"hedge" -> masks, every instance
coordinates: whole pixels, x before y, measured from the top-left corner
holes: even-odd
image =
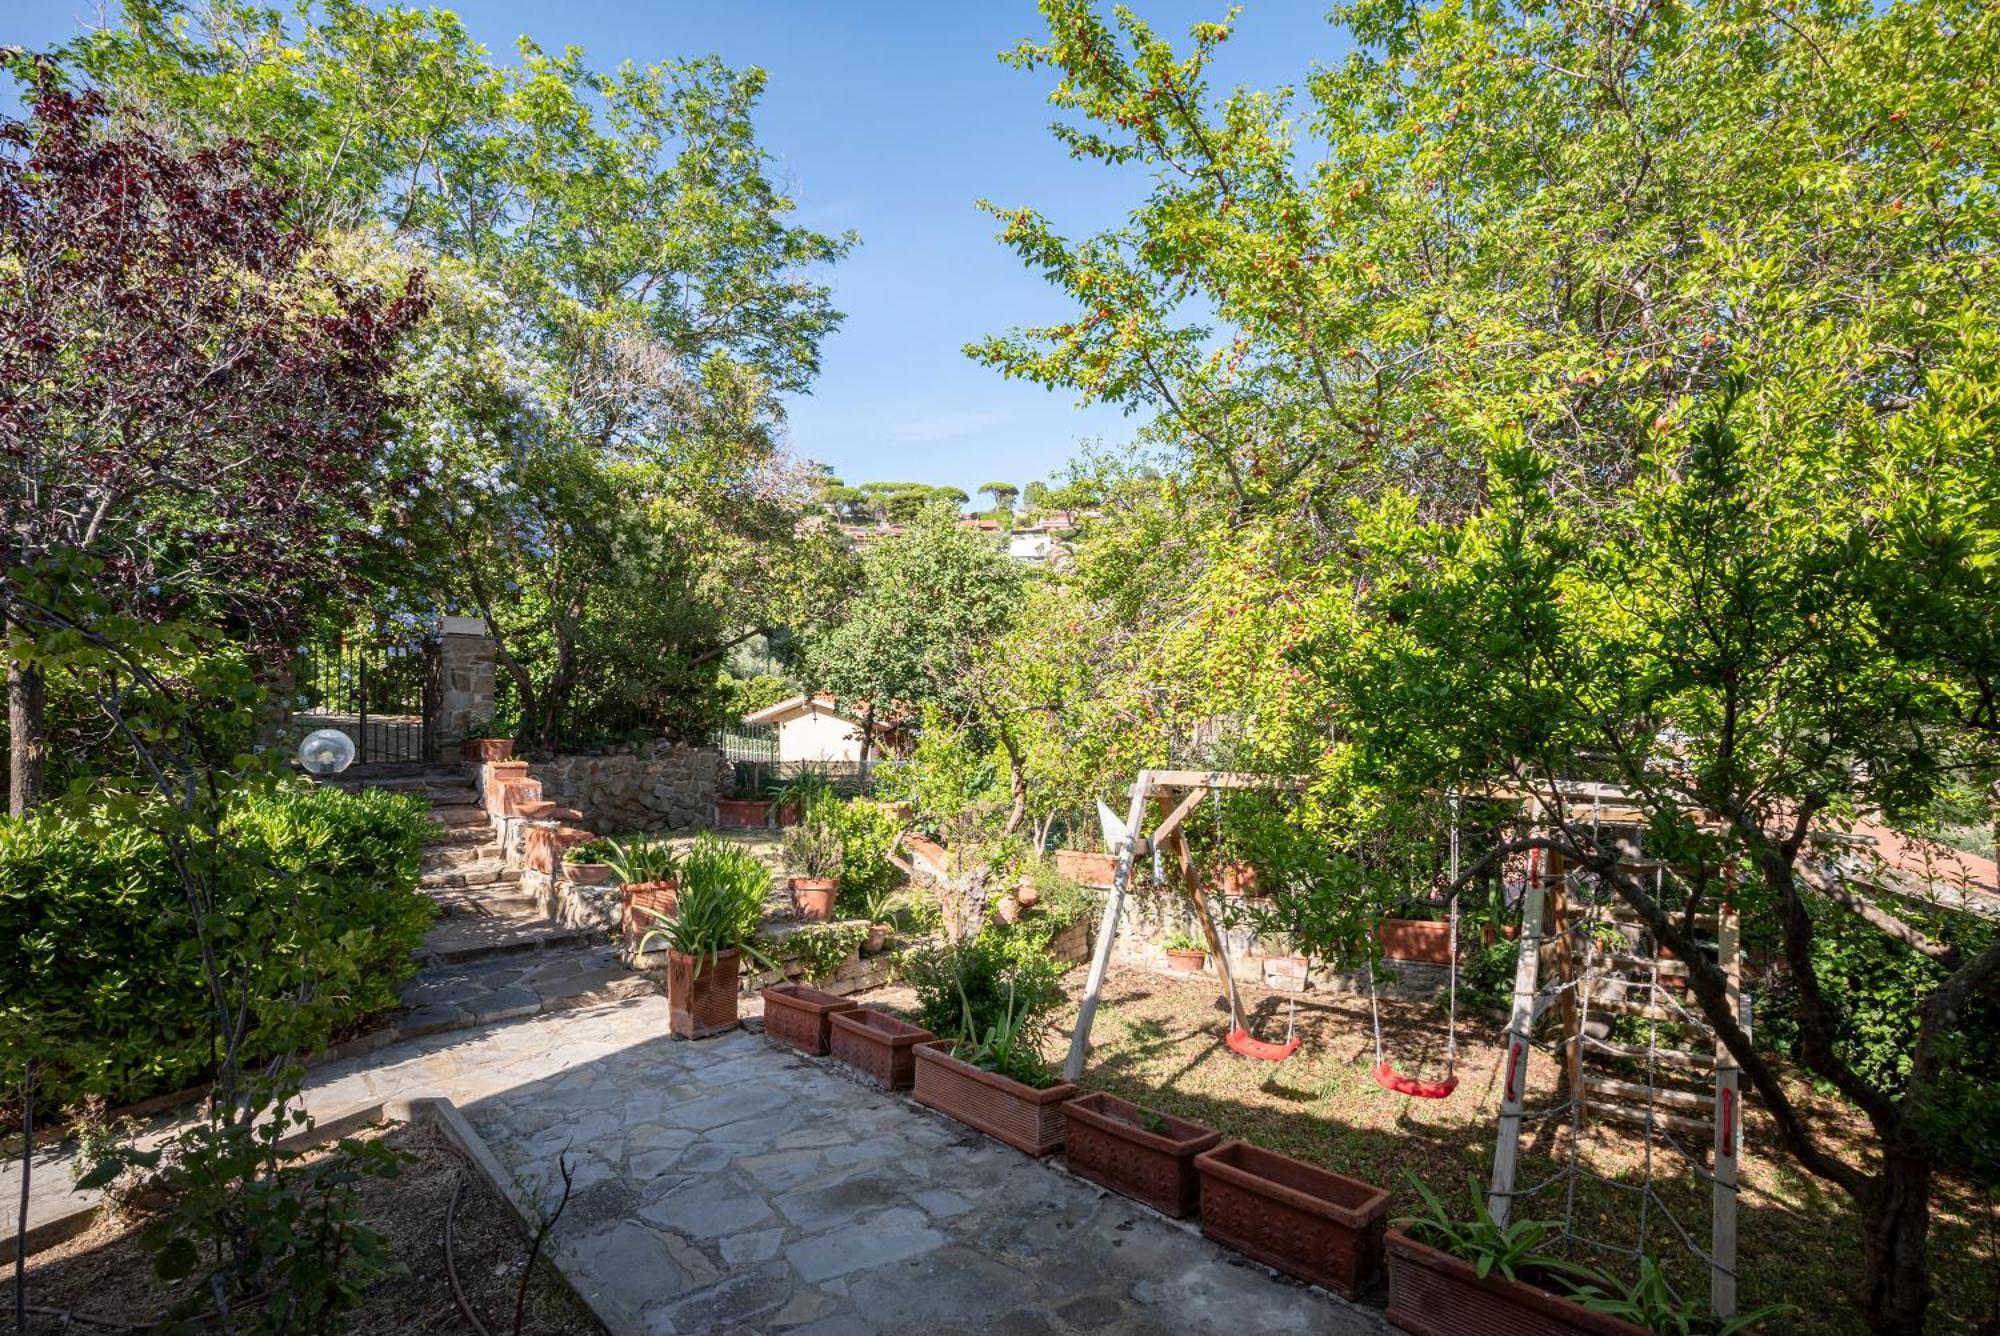
[[[211,1068],[210,1011],[191,913],[160,836],[138,824],[106,822],[100,814],[53,811],[0,822],[0,1073],[13,1080],[27,1057],[36,1058],[44,1100],[61,1105],[95,1096],[119,1103],[200,1082]],[[247,980],[248,1061],[314,1051],[372,1014],[389,1011],[436,908],[416,889],[428,822],[425,804],[408,796],[299,786],[238,800],[226,821],[226,859],[213,938],[238,979]]]

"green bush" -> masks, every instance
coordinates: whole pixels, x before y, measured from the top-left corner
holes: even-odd
[[[1877,1089],[1900,1090],[1908,1078],[1921,1007],[1948,974],[1936,963],[1887,939],[1881,932],[1843,912],[1829,909],[1816,914],[1812,962],[1824,996],[1835,1012],[1834,1043],[1837,1055]],[[1943,1071],[1938,1095],[1922,1113],[1931,1134],[1951,1162],[1972,1170],[1986,1184],[2000,1180],[2000,999],[1976,993],[1966,1000],[1960,1025],[1939,1040]],[[1773,975],[1757,1003],[1756,1030],[1759,1042],[1788,1057],[1797,1051],[1796,991],[1782,975]],[[1932,938],[1958,945],[1970,958],[1991,942],[1993,926],[1966,917],[1904,910]]]
[[[211,1068],[209,1010],[190,910],[161,838],[139,825],[53,809],[26,819],[0,821],[0,1069],[14,1074],[32,1046],[41,1063],[40,1086],[53,1105],[95,1095],[121,1102],[198,1082]],[[228,857],[211,934],[231,979],[247,982],[247,1061],[316,1049],[369,1015],[389,1010],[435,909],[415,888],[428,821],[425,805],[409,796],[299,787],[240,800],[226,820]],[[58,1031],[71,1039],[53,1045],[48,1036]]]
[[[899,883],[903,874],[890,860],[902,824],[889,805],[858,797],[841,804],[835,811],[835,824],[841,840],[841,866],[838,897],[842,915],[857,916],[871,894],[889,891]]]
[[[1031,1031],[1063,1000],[1060,965],[1049,956],[1043,938],[992,928],[958,943],[918,946],[898,957],[899,972],[918,995],[918,1023],[941,1037],[976,1038],[1009,1021]]]
[[[1467,1006],[1505,1011],[1511,1007],[1519,954],[1519,942],[1503,938],[1472,953],[1469,958],[1460,963],[1459,997]]]

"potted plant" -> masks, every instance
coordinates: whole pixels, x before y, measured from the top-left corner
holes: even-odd
[[[1229,1140],[1195,1158],[1199,1178],[1202,1233],[1276,1269],[1349,1298],[1372,1283],[1381,1268],[1389,1196],[1386,1190],[1238,1140]]]
[[[720,829],[766,829],[770,824],[772,807],[769,800],[748,783],[739,778],[732,783],[730,791],[716,800],[716,827]]]
[[[837,829],[815,812],[813,818],[786,830],[783,840],[783,857],[790,876],[788,882],[794,909],[801,919],[810,922],[830,922],[833,916],[842,851],[842,841]]]
[[[1204,1126],[1160,1114],[1104,1093],[1094,1092],[1072,1099],[1064,1109],[1067,1124],[1066,1165],[1074,1172],[1180,1219],[1193,1214],[1198,1204],[1200,1183],[1194,1164],[1195,1157],[1218,1144],[1222,1134]]]
[[[862,898],[864,916],[868,922],[868,935],[862,947],[864,954],[878,954],[885,949],[888,938],[893,930],[893,924],[890,920],[893,893],[886,889],[876,889],[866,893]]]
[[[1186,972],[1199,972],[1205,968],[1207,953],[1205,945],[1183,929],[1177,931],[1162,942],[1171,969]]]
[[[647,918],[654,920],[670,917],[676,912],[680,856],[669,841],[640,838],[629,842],[609,841],[612,851],[605,859],[621,889],[621,928],[627,948],[635,951]]]
[[[655,941],[666,948],[670,1032],[682,1038],[697,1038],[734,1027],[737,1022],[737,980],[742,956],[768,967],[769,962],[748,945],[762,920],[770,879],[767,867],[750,851],[727,844],[712,835],[702,835],[682,858],[676,914],[671,918],[653,913],[655,924],[640,940],[638,951],[643,954]]]
[[[1447,966],[1451,963],[1451,927],[1447,910],[1420,900],[1411,900],[1400,906],[1395,914],[1385,915],[1378,920],[1374,934],[1386,958],[1405,962]]]
[[[914,1048],[935,1038],[931,1031],[873,1009],[860,1008],[833,1014],[830,1021],[830,1055],[835,1062],[852,1069],[887,1090],[909,1089],[914,1081]]]
[[[461,754],[465,761],[484,763],[511,759],[513,742],[511,735],[503,735],[502,726],[495,721],[476,721],[466,727],[462,737]]]
[[[839,802],[839,795],[832,778],[823,770],[807,768],[799,771],[778,787],[772,798],[772,807],[780,827],[789,827],[811,820],[826,804]]]
[[[1047,1155],[1062,1147],[1067,1130],[1062,1106],[1078,1092],[1074,1084],[1057,1081],[1032,1044],[1032,1009],[1017,1003],[1011,985],[1004,1010],[984,1032],[975,1032],[969,1001],[965,1006],[963,1027],[968,1037],[935,1040],[915,1045],[914,1095],[918,1101],[1031,1155]]]
[[[609,860],[617,854],[617,845],[609,839],[592,838],[564,848],[562,856],[564,878],[575,885],[592,886],[609,884],[615,874]]]

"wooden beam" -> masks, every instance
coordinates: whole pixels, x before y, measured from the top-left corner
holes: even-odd
[[[1179,827],[1186,818],[1208,795],[1210,790],[1203,788],[1197,788],[1188,792],[1186,796],[1166,817],[1150,837],[1151,844],[1157,846],[1170,838],[1179,840]],[[1184,843],[1181,851],[1185,854]]]
[[[1212,788],[1239,790],[1273,789],[1290,791],[1302,788],[1306,781],[1305,776],[1277,776],[1238,772],[1179,770],[1144,771],[1156,787],[1173,789]]]

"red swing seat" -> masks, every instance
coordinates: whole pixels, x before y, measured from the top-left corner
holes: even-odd
[[[1300,1046],[1300,1039],[1294,1036],[1282,1042],[1262,1041],[1251,1035],[1247,1030],[1238,1028],[1230,1031],[1226,1038],[1227,1047],[1242,1056],[1264,1061],[1277,1062],[1286,1060],[1295,1054]]]
[[[1440,1099],[1448,1097],[1456,1090],[1458,1079],[1454,1071],[1441,1080],[1424,1080],[1397,1073],[1386,1060],[1377,1063],[1373,1070],[1374,1080],[1385,1089],[1407,1096],[1426,1099]]]

